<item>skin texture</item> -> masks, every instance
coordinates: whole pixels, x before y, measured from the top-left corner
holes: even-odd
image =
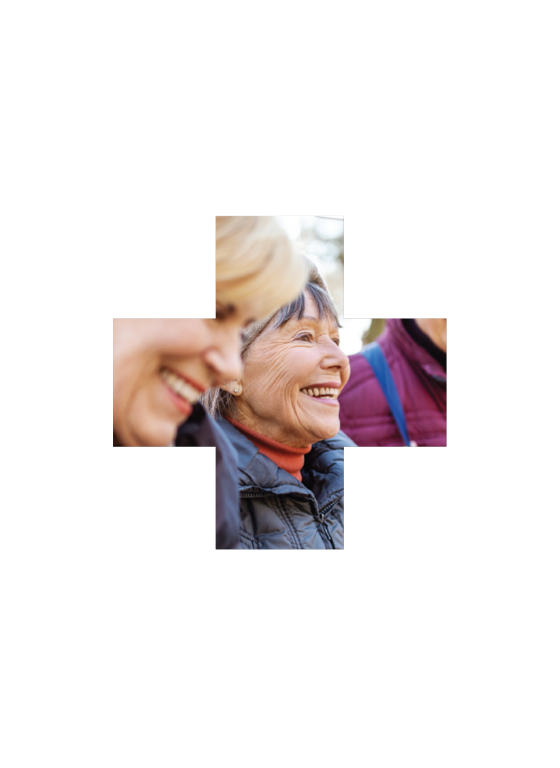
[[[420,328],[431,340],[434,344],[444,351],[447,352],[447,319],[416,319],[416,322]]]
[[[160,375],[161,367],[167,367],[198,383],[205,389],[219,385],[240,375],[242,368],[240,350],[242,329],[254,319],[250,307],[227,308],[219,303],[215,319],[113,319],[113,349],[114,371],[113,405],[114,433],[121,444],[127,446],[168,446],[174,439],[177,428],[187,417],[173,402]]]
[[[329,317],[320,320],[317,307],[306,290],[305,314],[318,319],[314,321],[305,317],[301,320],[293,319],[278,329],[265,331],[253,344],[246,359],[242,379],[226,388],[233,393],[236,385],[242,390],[236,401],[238,409],[235,418],[245,426],[290,447],[303,448],[318,441],[334,436],[340,430],[339,407],[323,403],[302,393],[301,389],[313,384],[325,382],[340,389],[347,383],[350,371],[348,358],[337,344],[339,333],[335,322]]]

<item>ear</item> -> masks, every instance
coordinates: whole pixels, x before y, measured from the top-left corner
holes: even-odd
[[[222,390],[226,391],[235,396],[239,396],[242,392],[242,384],[238,381],[233,381],[225,384],[221,386]]]

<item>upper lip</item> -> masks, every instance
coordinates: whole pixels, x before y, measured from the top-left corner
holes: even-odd
[[[302,389],[315,388],[331,388],[340,389],[341,385],[340,383],[328,382],[330,383],[319,383],[306,385],[305,387],[302,387]]]
[[[206,391],[208,387],[203,386],[198,382],[189,377],[173,368],[165,366],[167,369],[184,380],[186,382],[191,385],[203,394]]]

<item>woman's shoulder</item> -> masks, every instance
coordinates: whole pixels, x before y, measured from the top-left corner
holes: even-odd
[[[240,487],[245,487],[253,485],[273,485],[277,469],[268,458],[260,454],[256,446],[231,423],[225,419],[217,416],[215,423],[232,447],[235,454],[235,460],[237,475],[237,480]]]
[[[340,503],[344,492],[344,448],[354,446],[353,442],[340,430],[335,436],[318,442],[313,445],[311,452],[307,455],[302,473],[304,483],[314,494],[320,507],[333,501]]]

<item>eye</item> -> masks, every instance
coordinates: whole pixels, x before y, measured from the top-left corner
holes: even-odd
[[[313,341],[313,337],[311,333],[306,333],[299,335],[297,338],[297,340],[309,341]]]
[[[338,337],[332,337],[332,341],[338,346],[340,346],[340,338]]]
[[[216,303],[216,320],[221,321],[227,320],[236,313],[236,309],[234,305],[230,304],[226,306],[220,303]]]

